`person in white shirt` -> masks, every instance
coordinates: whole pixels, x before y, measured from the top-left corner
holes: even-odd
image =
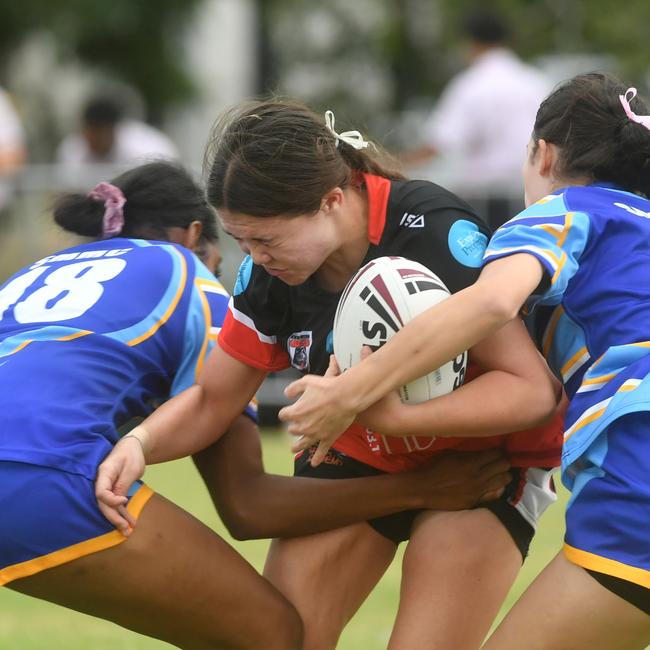
[[[169,137],[154,127],[141,121],[125,117],[120,104],[111,98],[98,97],[90,100],[83,110],[80,130],[65,137],[59,146],[56,157],[58,163],[61,167],[62,179],[66,185],[75,184],[91,179],[79,178],[93,174],[91,164],[129,167],[137,164],[158,160],[177,160],[179,155],[176,147]],[[105,172],[104,168],[97,172],[101,174]]]
[[[495,228],[519,210],[512,202],[519,184],[520,173],[537,108],[550,89],[550,83],[540,71],[522,61],[507,45],[508,27],[500,16],[487,10],[480,9],[467,14],[463,22],[463,31],[468,41],[469,66],[449,82],[423,128],[421,147],[402,156],[406,164],[421,163],[436,155],[444,156],[457,165],[456,183],[447,183],[486,217],[491,227]]]
[[[7,208],[13,195],[13,178],[25,162],[26,156],[23,127],[16,111],[7,93],[0,87],[0,214]]]

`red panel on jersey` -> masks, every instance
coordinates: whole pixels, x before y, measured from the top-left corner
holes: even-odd
[[[252,367],[270,372],[282,370],[289,367],[289,357],[279,344],[266,343],[260,339],[257,332],[234,318],[230,309],[229,309],[219,336],[218,342],[222,349],[233,357]]]
[[[566,399],[558,408],[552,420],[546,425],[518,432],[496,436],[459,438],[455,437],[429,437],[419,436],[397,437],[385,436],[371,431],[358,424],[354,424],[342,434],[332,447],[353,458],[386,472],[397,472],[414,469],[423,466],[432,457],[446,449],[453,449],[457,451],[478,451],[496,448],[502,449],[513,467],[556,467],[560,466],[563,437],[563,421],[566,404]],[[469,381],[483,373],[476,365],[468,365],[467,380]]]
[[[368,216],[368,240],[374,245],[379,244],[385,227],[388,201],[391,189],[391,182],[386,178],[364,173],[363,176],[367,191],[369,215]]]

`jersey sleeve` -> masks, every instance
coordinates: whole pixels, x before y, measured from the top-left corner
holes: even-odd
[[[546,277],[534,295],[531,296],[527,304],[529,309],[537,304],[556,305],[560,303],[570,280],[575,274],[588,242],[590,227],[589,215],[584,212],[570,211],[567,207],[564,193],[548,196],[534,204],[498,229],[494,235],[484,256],[484,264],[506,256],[522,253],[533,255],[543,266]]]
[[[193,281],[185,325],[184,342],[181,364],[176,372],[170,393],[172,397],[195,383],[201,371],[203,364],[219,335],[227,308],[229,295],[223,286],[207,269],[203,269],[197,260],[196,264],[197,270]]]
[[[196,259],[196,270],[186,322],[183,355],[182,360],[171,387],[170,396],[174,396],[196,383],[204,363],[219,337],[228,308],[229,294],[220,282]],[[257,402],[254,398],[247,406],[244,412],[257,423]]]
[[[247,256],[240,266],[232,298],[229,304],[219,342],[222,349],[235,358],[248,365],[269,372],[282,370],[290,366],[288,353],[279,342],[277,335],[289,306],[288,293],[260,267],[254,265],[251,258]]]

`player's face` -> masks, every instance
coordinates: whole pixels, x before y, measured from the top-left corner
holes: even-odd
[[[269,274],[277,277],[288,285],[297,285],[303,283],[326,261],[328,257],[338,246],[337,234],[331,220],[322,209],[313,214],[293,216],[255,217],[220,209],[218,213],[223,230],[237,241],[242,251],[251,256],[255,264],[263,266]]]
[[[542,140],[537,147],[535,142],[532,138],[527,145],[527,152],[522,170],[525,193],[525,203],[526,207],[536,202],[553,191],[554,187],[551,179],[548,174],[542,174],[542,169],[545,143]]]

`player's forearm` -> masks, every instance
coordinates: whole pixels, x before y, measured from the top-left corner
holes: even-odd
[[[252,481],[231,502],[216,504],[224,522],[233,536],[238,539],[247,539],[277,537],[293,537],[313,534],[405,510],[424,507],[423,487],[416,474],[384,475],[359,479],[339,479],[335,480],[293,477],[262,474]]]
[[[400,432],[391,431],[390,435],[412,435],[444,437],[478,437],[505,434],[542,425],[552,417],[557,407],[558,397],[552,384],[544,385],[500,371],[490,371],[472,380],[451,393],[422,404],[403,406],[399,422]]]
[[[144,421],[141,426],[145,432],[143,447],[147,464],[163,462],[191,455],[216,441],[243,408],[238,410],[220,400],[211,400],[201,385],[194,385],[165,403]]]

